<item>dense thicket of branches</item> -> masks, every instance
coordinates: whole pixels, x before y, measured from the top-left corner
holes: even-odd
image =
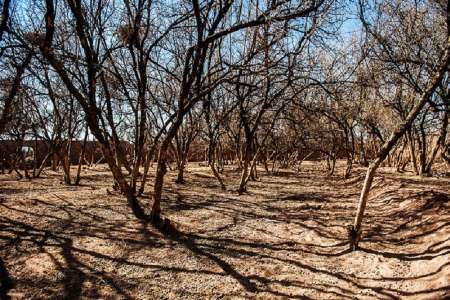
[[[160,224],[162,194],[166,169],[174,167],[178,170],[177,183],[184,184],[184,173],[193,145],[202,149],[204,158],[223,190],[228,186],[221,174],[226,164],[232,163],[242,174],[237,193],[245,193],[249,181],[258,179],[257,165],[262,165],[269,174],[288,167],[299,170],[304,159],[324,159],[327,163],[327,175],[333,175],[337,159],[345,159],[347,165],[344,177],[350,178],[354,163],[369,167],[355,222],[350,231],[355,248],[359,239],[362,216],[373,176],[380,164],[384,162],[402,172],[408,168],[418,175],[432,175],[434,162],[443,160],[450,166],[450,139],[447,133],[450,105],[448,94],[449,3],[441,0],[397,1],[369,0],[356,3],[336,0],[275,1],[271,0],[170,1],[138,0],[46,0],[45,2],[3,1],[0,27],[0,78],[1,82],[0,133],[3,139],[13,139],[21,146],[25,140],[43,141],[50,150],[39,165],[30,166],[22,147],[3,164],[21,175],[38,177],[48,162],[62,166],[65,184],[78,184],[82,180],[81,163],[90,163],[85,157],[86,140],[96,140],[114,178],[114,187],[125,196],[136,218]],[[70,172],[72,141],[81,141],[82,145],[76,177]],[[146,191],[151,163],[156,163],[151,201],[140,198]]]

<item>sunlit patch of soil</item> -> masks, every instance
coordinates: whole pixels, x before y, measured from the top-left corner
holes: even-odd
[[[178,230],[176,234],[163,233],[150,225],[139,222],[132,215],[124,197],[112,190],[112,178],[106,166],[83,168],[82,186],[66,186],[61,184],[61,173],[46,171],[42,178],[17,181],[13,175],[0,175],[0,296],[20,299],[51,298],[193,299],[244,298],[264,299],[306,297],[321,299],[383,298],[442,299],[450,295],[450,181],[447,177],[421,178],[407,173],[397,174],[386,168],[376,176],[363,225],[364,237],[359,251],[348,252],[346,226],[352,223],[365,169],[357,167],[351,179],[343,180],[344,163],[340,162],[335,176],[328,177],[321,162],[304,162],[300,173],[284,169],[275,175],[267,174],[261,168],[258,180],[249,183],[248,192],[240,196],[236,192],[240,173],[232,166],[226,166],[223,177],[228,189],[224,192],[207,167],[194,163],[188,165],[185,184],[175,184],[175,171],[167,174],[162,212]],[[140,200],[147,211],[151,208],[152,176],[145,194]]]

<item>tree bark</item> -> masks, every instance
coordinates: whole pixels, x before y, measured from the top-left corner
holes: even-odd
[[[172,140],[175,136],[178,130],[182,123],[185,111],[179,111],[174,122],[169,129],[166,136],[162,142],[159,151],[157,163],[157,167],[154,184],[153,199],[153,203],[151,212],[150,217],[150,221],[154,224],[158,224],[161,220],[160,214],[161,212],[161,202],[162,190],[164,181],[164,177],[167,171],[167,156],[169,147]]]
[[[47,162],[51,156],[52,155],[50,151],[45,157],[42,162],[40,166],[37,170],[35,176],[35,178],[39,178]]]
[[[87,141],[88,133],[89,130],[88,127],[86,127],[85,134],[83,141],[83,143],[79,158],[76,177],[74,184],[77,185],[79,185],[81,178],[81,174],[82,164],[84,160],[85,153]]]
[[[410,128],[409,127],[406,134],[409,146],[409,150],[412,164],[413,164],[413,169],[416,175],[420,174],[419,173],[415,151],[415,147],[413,138],[412,137],[412,133]]]
[[[185,183],[184,177],[184,173],[186,162],[186,156],[185,158],[183,154],[183,156],[178,166],[178,169],[177,178],[175,182],[181,184]]]
[[[218,180],[222,190],[226,190],[226,187],[219,173],[216,168],[215,163],[215,157],[213,157],[212,158],[209,164],[214,176],[215,176],[217,180]],[[212,155],[214,156],[214,154]]]
[[[241,177],[238,192],[240,194],[244,193],[246,190],[247,177],[249,176],[249,171],[248,169],[250,161],[249,161],[251,149],[251,143],[247,138],[247,141],[244,156]]]

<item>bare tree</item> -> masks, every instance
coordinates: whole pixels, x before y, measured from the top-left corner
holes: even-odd
[[[356,249],[361,238],[361,228],[362,220],[372,182],[375,174],[380,164],[384,161],[398,141],[405,133],[420,113],[423,108],[442,85],[442,80],[447,80],[447,72],[450,61],[450,23],[447,22],[450,20],[450,2],[449,0],[446,10],[447,29],[445,34],[446,38],[443,47],[443,51],[440,59],[436,64],[436,68],[434,72],[430,77],[427,83],[418,97],[417,100],[404,121],[390,135],[376,155],[374,160],[370,164],[367,171],[356,214],[354,223],[349,230],[350,242],[351,249]],[[378,42],[383,43],[384,39],[378,33],[373,31],[364,16],[362,3],[361,6],[361,19],[365,27],[369,30],[370,34],[373,34]],[[381,45],[387,46],[385,43]]]

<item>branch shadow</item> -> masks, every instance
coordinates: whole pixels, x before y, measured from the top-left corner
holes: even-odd
[[[360,290],[368,290],[373,297],[395,299],[404,296],[428,296],[433,293],[446,293],[448,289],[443,287],[409,291],[393,287],[388,283],[424,279],[440,274],[449,264],[443,264],[433,271],[422,275],[390,277],[356,275],[350,272],[344,272],[316,262],[334,259],[345,261],[355,253],[349,253],[345,230],[353,212],[355,191],[337,183],[326,190],[322,188],[324,183],[313,178],[308,181],[300,175],[289,175],[289,181],[313,185],[317,190],[302,193],[281,189],[272,196],[253,196],[239,197],[228,193],[211,197],[193,193],[185,194],[179,190],[169,188],[163,210],[169,217],[183,215],[193,222],[198,221],[201,226],[184,229],[175,222],[166,222],[164,226],[155,228],[147,224],[135,222],[123,200],[112,196],[103,202],[90,200],[78,204],[63,196],[53,195],[52,200],[28,199],[16,205],[7,200],[0,203],[0,209],[5,216],[0,219],[0,241],[3,251],[14,250],[17,256],[25,257],[34,253],[46,253],[63,276],[53,281],[43,279],[36,283],[13,277],[9,274],[4,262],[0,259],[0,297],[6,298],[16,288],[40,289],[45,284],[58,286],[57,292],[67,298],[103,298],[102,289],[105,285],[113,291],[113,298],[134,299],[133,292],[142,287],[142,282],[134,281],[118,271],[114,273],[103,268],[102,264],[113,265],[116,270],[123,268],[137,269],[138,274],[166,273],[192,276],[207,275],[233,279],[241,287],[236,295],[250,298],[260,293],[270,298],[277,297],[311,299],[297,291],[312,291],[322,296],[337,299],[354,299]],[[450,252],[449,238],[440,239],[415,252],[397,251],[402,243],[421,244],[423,238],[448,229],[448,193],[427,191],[412,195],[398,195],[392,189],[378,194],[373,206],[369,207],[366,221],[365,238],[359,253],[404,261],[427,261],[439,256],[448,256]],[[188,250],[189,256],[203,258],[219,268],[214,271],[203,265],[199,267],[174,266],[169,264],[169,258],[160,263],[152,262],[149,256],[137,261],[133,255],[148,249],[158,249],[167,253],[173,249],[173,244]],[[282,276],[244,268],[246,260],[273,266],[290,266],[306,275],[294,277]],[[300,232],[312,233],[317,238],[310,241],[291,238],[271,229],[277,226],[285,226]],[[105,252],[100,248],[79,243],[80,238],[124,246],[115,252]],[[218,224],[195,216],[201,210],[216,214],[227,222]],[[252,232],[255,236],[239,236],[239,228]],[[271,189],[271,184],[262,179],[261,185],[267,185],[266,189]],[[207,295],[193,294],[195,298],[206,298]],[[152,285],[152,281],[144,278],[145,285]],[[314,281],[323,276],[329,281]],[[381,210],[378,204],[387,206]],[[205,190],[210,196],[213,191]],[[269,237],[266,241],[261,236]]]
[[[14,288],[14,284],[12,279],[11,279],[8,271],[3,261],[0,256],[0,299],[4,300],[8,300],[12,298],[8,295],[8,291]]]

